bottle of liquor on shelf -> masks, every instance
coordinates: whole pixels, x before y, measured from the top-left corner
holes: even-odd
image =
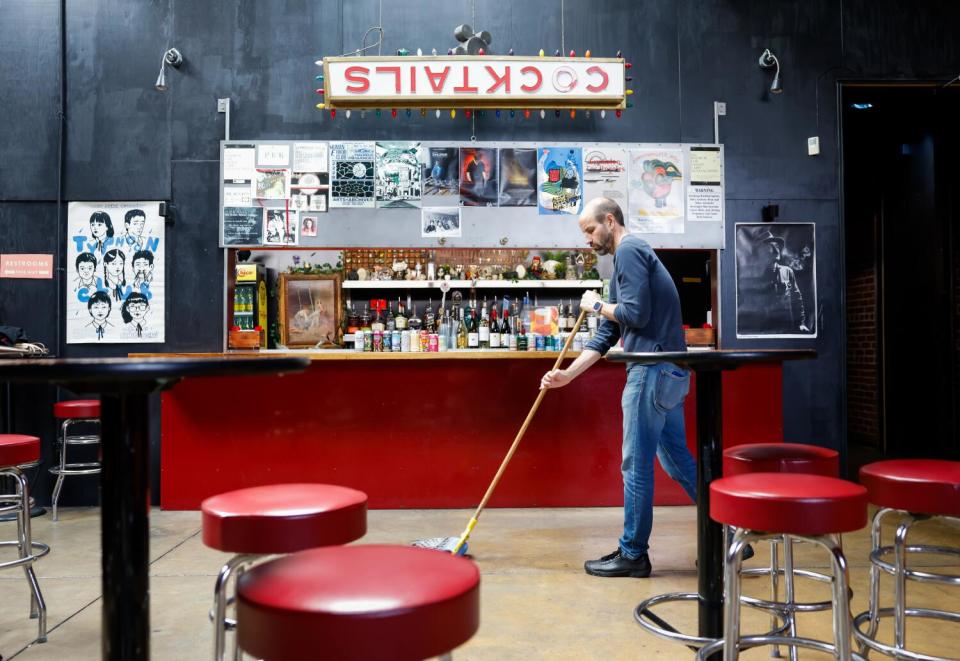
[[[504,310],[504,315],[501,326],[501,345],[506,350],[516,350],[516,335],[514,334],[513,323],[514,325],[513,319],[510,315],[509,310]]]
[[[498,308],[496,298],[494,298],[494,303],[491,311],[490,328],[490,333],[489,346],[493,349],[500,349],[501,347],[502,328],[498,320]]]
[[[592,311],[588,313],[586,320],[589,337],[593,337],[597,330],[600,318],[596,312]]]
[[[377,307],[376,313],[370,324],[372,331],[382,334],[385,329],[385,323],[381,315],[381,310]]]
[[[475,309],[468,309],[466,313],[467,343],[467,348],[479,348],[479,330],[475,314]]]
[[[395,328],[402,331],[407,329],[408,325],[407,322],[407,318],[404,311],[404,307],[398,296],[398,311],[395,318]]]
[[[391,332],[396,329],[396,320],[393,311],[392,306],[392,302],[388,302],[387,314],[386,315],[385,324],[386,330]]]
[[[409,319],[407,324],[410,330],[418,332],[422,329],[423,325],[422,320],[418,317],[417,312],[416,303],[414,303],[412,308],[411,315]]]
[[[369,327],[371,326],[371,317],[369,309],[369,305],[366,305],[364,311],[361,316],[361,327],[364,329],[368,329],[373,330]]]
[[[566,309],[566,316],[565,329],[568,333],[573,331],[573,328],[576,322],[577,315],[575,311],[574,303],[573,299],[571,299]]]
[[[468,333],[463,308],[459,307],[459,314],[457,338],[457,343],[456,345],[458,349],[466,349],[468,342]]]
[[[522,320],[517,320],[518,331],[516,337],[516,351],[528,351],[528,338],[525,332],[525,327]]]
[[[490,348],[490,321],[485,297],[483,304],[478,330],[479,342],[479,348],[486,349]]]
[[[435,332],[436,325],[436,320],[434,310],[432,304],[432,297],[428,299],[428,305],[424,313],[424,328],[430,333]]]

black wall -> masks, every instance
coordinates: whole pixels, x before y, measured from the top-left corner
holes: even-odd
[[[817,223],[820,335],[815,341],[779,342],[786,346],[815,346],[819,360],[784,367],[785,438],[843,448],[843,292],[836,79],[953,78],[958,52],[951,28],[960,18],[960,8],[953,2],[878,0],[754,0],[600,0],[589,3],[566,3],[564,50],[611,56],[619,49],[633,65],[634,106],[619,119],[584,116],[510,121],[489,116],[477,120],[476,135],[483,139],[709,142],[713,140],[712,103],[725,100],[729,114],[720,121],[720,140],[726,145],[727,241],[731,246],[735,221],[758,221],[762,205],[779,203],[782,221],[813,221]],[[334,0],[239,0],[235,2],[197,2],[193,0],[91,0],[67,3],[66,200],[167,199],[176,207],[167,265],[167,344],[139,350],[220,350],[222,257],[217,247],[217,143],[223,136],[223,115],[216,114],[216,98],[231,97],[233,139],[467,138],[470,121],[428,118],[330,118],[314,109],[314,59],[358,48],[364,31],[377,22],[377,2]],[[59,1],[0,2],[0,252],[56,252],[59,67]],[[413,1],[383,4],[384,55],[401,48],[445,51],[454,44],[452,29],[462,21],[493,32],[493,51],[529,54],[561,48],[560,2],[477,1],[475,23],[468,3]],[[32,337],[56,348],[63,304],[53,281],[0,280],[0,314],[5,322],[25,326]],[[733,253],[722,258],[724,345],[734,348]],[[153,90],[162,53],[170,45],[182,50],[185,66],[168,74],[168,93]],[[769,46],[782,61],[783,95],[769,95],[770,74],[759,69],[756,59]],[[123,355],[130,347],[59,346],[61,356]],[[22,405],[22,431],[47,419],[46,403]],[[806,138],[820,135],[822,155],[806,156]]]

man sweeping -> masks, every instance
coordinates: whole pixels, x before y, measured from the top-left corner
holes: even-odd
[[[669,363],[647,365],[632,363],[627,366],[627,378],[622,397],[623,426],[622,471],[624,486],[624,529],[617,550],[596,560],[587,561],[584,568],[588,574],[604,577],[648,577],[652,571],[648,553],[653,513],[654,457],[658,457],[667,474],[681,485],[692,500],[696,501],[696,464],[686,445],[683,402],[689,388],[689,371]],[[622,209],[609,198],[598,198],[588,202],[579,218],[579,226],[591,248],[601,255],[614,254],[614,273],[610,283],[610,300],[605,304],[596,292],[584,292],[580,308],[597,312],[602,318],[596,334],[576,360],[566,369],[552,370],[542,377],[541,388],[556,388],[565,386],[595,363],[621,338],[627,352],[686,351],[678,292],[672,278],[649,244],[626,231]]]

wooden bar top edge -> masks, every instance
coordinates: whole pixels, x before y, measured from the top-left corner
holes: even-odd
[[[176,357],[181,358],[257,358],[302,357],[315,361],[421,360],[466,360],[517,359],[521,360],[538,359],[555,359],[560,353],[556,351],[521,351],[469,350],[438,352],[359,352],[347,350],[301,350],[271,351],[241,351],[197,353],[129,353],[127,357],[134,358]],[[567,351],[567,358],[575,358],[580,352]]]

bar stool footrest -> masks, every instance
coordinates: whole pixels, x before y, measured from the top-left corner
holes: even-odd
[[[956,585],[960,586],[960,574],[942,574],[922,571],[917,569],[911,569],[909,567],[904,569],[904,574],[907,579],[922,582],[931,582]],[[905,545],[906,554],[932,554],[953,556],[956,560],[960,560],[960,548],[929,545]],[[870,555],[870,561],[888,574],[893,575],[897,573],[895,564],[884,560],[883,556],[894,555],[895,551],[893,546],[883,546],[872,551]]]
[[[764,635],[760,636],[744,636],[740,638],[740,644],[737,648],[741,651],[755,647],[771,645],[791,646],[817,650],[828,654],[835,655],[835,646],[826,642],[807,638],[778,635]],[[697,661],[704,661],[712,655],[722,653],[724,641],[719,640],[701,648],[697,653],[696,657]],[[854,652],[851,656],[852,661],[868,661],[864,656]]]
[[[960,661],[960,657],[945,657],[929,655],[898,648],[878,641],[870,637],[861,630],[861,626],[870,621],[870,610],[861,613],[854,617],[852,631],[855,639],[861,646],[861,650],[865,647],[896,659],[904,659],[910,661]],[[960,613],[924,608],[906,608],[904,612],[906,617],[922,617],[960,623]],[[879,608],[878,613],[879,618],[894,617],[894,608]]]
[[[101,437],[98,435],[72,435],[66,437],[66,443],[69,445],[74,445],[95,444],[101,442]]]
[[[30,543],[32,553],[26,557],[18,558],[0,563],[0,570],[23,566],[31,565],[36,561],[45,556],[50,552],[50,547],[46,544],[34,541]],[[19,542],[15,541],[0,541],[0,547],[19,547]]]
[[[650,634],[667,641],[681,643],[693,648],[700,648],[719,642],[716,638],[697,636],[667,629],[652,621],[646,621],[652,616],[659,620],[652,612],[651,608],[659,604],[677,601],[690,601],[697,602],[701,599],[699,593],[685,593],[675,592],[657,595],[640,602],[634,610],[634,618],[637,623]],[[772,631],[767,635],[784,634],[789,629],[789,623],[786,619],[786,614],[782,612],[775,613],[783,622],[780,628]]]
[[[65,464],[64,468],[54,467],[49,469],[50,473],[56,475],[82,475],[97,474],[101,472],[101,464],[98,462],[80,462],[76,463]]]

